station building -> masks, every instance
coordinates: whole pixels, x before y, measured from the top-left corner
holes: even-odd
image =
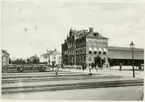
[[[132,51],[130,48],[120,47],[116,47],[108,46],[108,40],[110,40],[106,37],[105,37],[97,32],[94,31],[93,28],[89,28],[89,30],[83,29],[85,30],[76,30],[70,29],[69,33],[61,46],[62,48],[62,64],[67,65],[79,65],[86,64],[88,65],[93,64],[102,66],[117,65],[120,63],[124,64],[125,65],[131,65],[132,63]],[[144,58],[144,50],[139,48],[135,48],[134,51],[135,56],[134,56],[136,65],[137,64],[143,64]]]

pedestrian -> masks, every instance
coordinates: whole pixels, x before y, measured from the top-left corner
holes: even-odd
[[[122,69],[122,63],[120,63],[119,67],[120,65],[120,72]]]
[[[96,72],[98,72],[98,66],[96,65],[95,64]]]
[[[91,69],[92,71],[92,66],[90,64],[89,67],[89,76],[92,76]]]
[[[56,79],[58,76],[58,69],[59,71],[58,65],[55,71],[56,75]]]

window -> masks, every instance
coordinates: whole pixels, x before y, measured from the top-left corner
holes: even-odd
[[[80,61],[82,61],[82,56],[80,56]]]
[[[81,48],[80,50],[80,55],[81,53]]]
[[[91,61],[91,57],[90,56],[88,60]]]
[[[97,51],[94,51],[94,54],[97,54]]]
[[[106,55],[106,52],[103,52],[104,55]]]
[[[80,54],[80,50],[78,48],[78,54]]]
[[[101,51],[99,51],[99,56],[101,53]]]
[[[3,57],[3,61],[5,62],[6,61],[6,57]]]
[[[89,51],[89,54],[92,54],[92,51]]]
[[[81,60],[81,56],[79,56],[80,62]]]

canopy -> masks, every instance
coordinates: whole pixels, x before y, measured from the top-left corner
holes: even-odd
[[[101,47],[100,49],[99,47],[99,51],[102,51]]]
[[[89,51],[93,51],[94,50],[90,47],[89,46]]]
[[[106,48],[103,49],[104,52],[108,52]]]
[[[98,51],[97,48],[94,48],[94,51]]]

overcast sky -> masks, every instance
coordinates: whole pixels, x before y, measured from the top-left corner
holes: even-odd
[[[145,36],[145,4],[137,3],[94,3],[88,2],[90,3],[84,2],[50,2],[42,1],[36,2],[29,0],[30,1],[12,2],[3,2],[2,7],[2,49],[6,50],[10,53],[10,57],[20,58],[21,57],[26,58],[30,56],[35,54],[39,55],[46,52],[46,49],[56,49],[61,51],[61,45],[64,41],[70,28],[78,30],[81,29],[87,29],[90,27],[94,27],[94,30],[109,38],[109,46],[120,46],[129,47],[130,42],[133,41],[136,45],[136,47],[143,48],[143,43]]]

